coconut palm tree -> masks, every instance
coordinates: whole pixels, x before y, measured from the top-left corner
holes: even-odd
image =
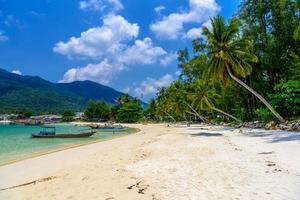
[[[192,83],[189,97],[193,102],[193,106],[194,104],[196,108],[200,110],[212,110],[223,114],[239,122],[241,122],[241,120],[226,112],[222,110],[215,107],[216,102],[219,97],[220,99],[220,97],[215,90],[213,86],[208,83],[204,82],[204,81],[200,79]]]
[[[203,30],[203,34],[208,38],[205,44],[205,52],[208,56],[210,61],[207,69],[208,75],[212,75],[215,79],[221,81],[226,82],[229,77],[245,88],[258,98],[262,103],[266,105],[269,110],[282,122],[284,122],[284,120],[263,97],[237,77],[240,76],[244,78],[251,73],[252,71],[251,63],[257,62],[258,58],[251,52],[253,47],[252,41],[251,41],[240,36],[239,32],[240,22],[234,19],[229,22],[229,24],[225,22],[224,17],[218,16],[211,20],[212,30],[209,30],[206,26]]]
[[[170,118],[176,123],[176,119],[170,114],[170,110],[172,110],[172,103],[169,98],[169,94],[166,88],[164,87],[162,87],[158,92],[156,96],[157,96],[157,113],[162,114],[160,115],[165,115],[165,114]]]
[[[186,84],[179,80],[178,80],[174,82],[173,82],[168,89],[169,89],[171,101],[173,102],[174,107],[174,111],[180,116],[182,116],[186,118],[184,114],[188,113],[200,118],[202,121],[206,121],[206,119],[197,112],[192,106],[188,99],[188,94],[186,86]]]

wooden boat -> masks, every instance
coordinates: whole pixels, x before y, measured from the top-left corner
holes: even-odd
[[[31,137],[34,138],[79,138],[88,137],[92,136],[95,132],[96,131],[90,131],[84,132],[73,134],[56,134],[56,132],[55,127],[43,127],[43,130],[36,134],[32,134]]]
[[[127,129],[127,128],[121,125],[105,124],[103,125],[93,124],[89,126],[93,129],[95,129],[102,132],[108,132],[119,131],[123,131]]]
[[[128,128],[122,127],[102,127],[104,128],[99,128],[96,130],[103,132],[113,132],[124,131]]]

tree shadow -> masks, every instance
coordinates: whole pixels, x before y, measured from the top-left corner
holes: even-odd
[[[287,142],[290,141],[300,141],[300,133],[294,132],[290,132],[278,130],[273,130],[275,131],[256,131],[243,133],[247,136],[252,137],[259,137],[266,138],[269,143]]]
[[[188,127],[188,130],[209,130],[207,128],[203,127],[197,127],[199,128],[193,127]]]
[[[218,137],[223,136],[223,134],[217,133],[210,133],[206,132],[203,132],[199,133],[195,133],[190,135],[194,137],[200,137],[198,136],[203,137]]]
[[[246,132],[245,134],[246,136],[255,137],[265,137],[274,136],[274,133],[260,132],[249,132],[251,133],[247,132],[249,133]]]
[[[270,142],[275,143],[280,142],[295,141],[300,141],[300,134],[289,134],[287,135],[277,136],[273,138],[272,139]]]

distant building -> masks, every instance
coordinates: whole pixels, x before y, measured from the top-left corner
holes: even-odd
[[[0,120],[3,121],[10,120],[14,120],[19,118],[19,115],[13,114],[0,114]]]
[[[78,120],[83,118],[84,116],[84,112],[76,112],[75,115],[75,119]]]
[[[34,116],[30,117],[31,120],[36,121],[42,121],[44,123],[57,123],[62,121],[63,119],[61,115],[40,115],[38,116]]]

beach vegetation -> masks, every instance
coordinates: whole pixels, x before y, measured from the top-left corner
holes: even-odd
[[[110,105],[104,101],[98,100],[100,101],[90,100],[88,103],[86,108],[84,114],[87,119],[87,120],[92,121],[106,121],[110,119]]]
[[[155,99],[156,111],[156,118],[173,121],[191,119],[218,121],[221,119],[225,121],[250,121],[254,120],[267,121],[276,119],[282,122],[288,119],[296,119],[300,117],[299,108],[300,50],[299,36],[300,16],[300,1],[289,0],[285,1],[269,0],[263,1],[243,0],[237,13],[233,18],[227,20],[220,15],[211,19],[211,28],[203,28],[202,36],[192,42],[191,46],[178,51],[178,57],[180,72],[179,79],[167,87],[160,89]]]
[[[143,109],[140,103],[132,101],[124,104],[118,109],[117,113],[116,118],[118,122],[133,123],[137,122],[141,120],[143,116]]]
[[[73,111],[67,110],[63,112],[62,115],[63,122],[70,122],[74,121],[75,113]]]

